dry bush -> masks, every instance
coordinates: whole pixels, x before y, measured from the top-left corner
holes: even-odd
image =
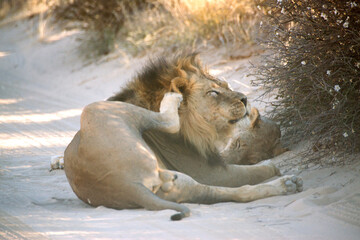
[[[28,17],[39,13],[45,10],[47,6],[47,5],[51,4],[57,0],[0,0],[0,20],[1,20],[11,15],[16,14],[22,11],[27,11],[28,13]]]
[[[176,34],[173,34],[174,30],[175,21],[167,11],[158,2],[153,2],[152,6],[134,10],[132,14],[125,13],[124,17],[125,19],[124,24],[120,30],[118,38],[120,47],[124,48],[128,52],[133,55],[137,55],[141,53],[145,53],[149,49],[157,50],[155,49],[171,46],[177,37]],[[180,41],[185,39],[177,39]]]
[[[317,0],[296,1],[290,0],[280,0],[276,1],[264,0],[259,4],[259,8],[266,14],[263,29],[269,30],[270,35],[265,42],[270,50],[263,63],[257,70],[257,80],[253,82],[265,89],[264,97],[270,97],[272,108],[271,112],[286,130],[286,138],[296,142],[306,139],[314,140],[312,156],[317,156],[330,153],[336,154],[344,151],[348,152],[359,151],[360,143],[360,7],[359,1]]]
[[[210,44],[217,46],[224,45],[231,49],[240,47],[245,44],[252,45],[258,34],[258,12],[252,0],[127,0],[109,0],[103,1],[91,0],[2,0],[3,12],[29,5],[34,8],[40,5],[48,4],[45,10],[46,17],[66,29],[79,28],[86,32],[81,37],[80,51],[87,57],[94,57],[110,53],[116,47],[120,45],[134,55],[148,51],[175,50],[185,48],[196,48]]]
[[[256,35],[258,34],[258,13],[252,1],[248,0],[199,0],[195,1],[187,0],[158,0],[154,2],[156,7],[146,10],[141,13],[132,15],[132,19],[128,20],[124,34],[126,41],[131,47],[138,50],[154,49],[155,48],[170,49],[174,51],[185,47],[194,49],[200,46],[211,44],[216,46],[223,45],[233,48],[238,47],[243,44],[252,44]],[[137,23],[134,27],[134,22]]]
[[[64,24],[74,23],[74,22],[79,24],[75,26],[87,31],[89,35],[87,40],[93,51],[98,55],[107,54],[113,50],[117,35],[125,20],[125,14],[131,13],[131,12],[148,4],[146,0],[108,0],[104,1],[92,0],[64,0],[59,2],[54,8],[53,11],[56,21],[59,21]]]
[[[193,34],[193,40],[215,40],[219,44],[229,44],[247,43],[252,42],[257,28],[253,28],[258,24],[257,11],[252,0],[199,0],[195,1],[187,0],[170,1],[162,0],[159,1],[177,22],[177,29],[181,35]]]
[[[25,0],[0,0],[0,20],[4,19],[6,17],[11,14],[20,10],[26,5],[27,1]]]
[[[64,0],[54,10],[57,20],[80,23],[80,27],[87,31],[92,44],[91,48],[101,54],[108,54],[117,42],[132,53],[137,54],[148,50],[167,49],[174,49],[192,46],[205,45],[209,42],[215,45],[224,45],[235,46],[244,43],[252,43],[258,28],[257,10],[251,0],[199,0],[195,1],[187,0],[109,0],[105,1],[89,0]]]

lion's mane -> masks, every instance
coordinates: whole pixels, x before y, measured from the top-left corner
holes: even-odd
[[[218,137],[217,131],[214,126],[206,121],[196,110],[200,107],[210,107],[208,106],[199,106],[196,98],[193,93],[202,89],[202,84],[197,78],[204,77],[218,84],[224,84],[207,73],[206,69],[202,67],[201,63],[197,57],[196,53],[191,54],[182,54],[177,56],[172,59],[160,58],[150,61],[135,77],[132,81],[130,81],[122,91],[108,99],[110,101],[123,101],[154,111],[159,111],[161,100],[166,92],[177,92],[183,94],[183,101],[179,109],[180,121],[181,126],[180,133],[186,142],[192,144],[199,153],[207,159],[211,163],[223,163],[214,144]]]

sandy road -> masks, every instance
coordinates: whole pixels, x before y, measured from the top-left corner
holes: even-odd
[[[78,117],[80,113],[80,109],[68,109],[68,105],[61,99],[50,99],[50,96],[45,95],[40,91],[24,86],[18,85],[11,81],[7,81],[3,78],[0,90],[1,102],[0,108],[1,140],[1,155],[3,159],[9,159],[20,158],[26,156],[47,156],[58,153],[63,149],[64,145],[73,134],[78,127]],[[7,72],[2,70],[3,74]]]
[[[169,221],[172,211],[123,210],[119,211],[102,207],[92,208],[80,201],[73,193],[62,170],[49,172],[49,161],[51,156],[61,154],[79,127],[79,117],[82,107],[91,102],[110,96],[114,87],[120,85],[118,79],[126,79],[133,74],[139,61],[134,61],[130,68],[119,64],[117,60],[85,66],[76,58],[74,52],[74,37],[63,38],[55,42],[47,43],[40,43],[29,30],[29,22],[24,22],[0,27],[0,40],[0,239],[175,239],[348,239],[360,239],[360,163],[343,167],[319,168],[315,166],[311,169],[299,171],[293,167],[300,158],[288,159],[290,153],[274,160],[291,173],[300,174],[304,179],[305,187],[304,192],[294,195],[275,197],[244,204],[224,203],[209,205],[188,204],[192,211],[192,216],[176,223]],[[215,70],[232,81],[234,85],[244,77],[245,72],[236,72],[239,62],[232,62],[226,65],[213,66]]]
[[[55,173],[49,173],[49,157],[63,152],[64,148],[78,128],[79,109],[74,109],[77,105],[73,103],[70,104],[59,96],[53,96],[43,88],[39,88],[31,82],[21,70],[17,72],[13,65],[19,68],[25,63],[24,58],[20,57],[18,52],[9,52],[7,57],[0,58],[1,81],[0,86],[0,160],[1,164],[0,173],[0,238],[7,239],[42,239],[46,237],[36,231],[25,222],[34,218],[35,222],[39,221],[33,215],[37,211],[31,211],[31,215],[27,215],[28,211],[33,208],[35,203],[40,200],[47,190],[46,186],[58,188],[55,183],[49,183],[49,177]],[[57,180],[65,180],[64,176],[59,176]]]

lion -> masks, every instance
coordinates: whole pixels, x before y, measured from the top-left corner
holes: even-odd
[[[247,99],[244,94],[230,90],[227,82],[216,79],[203,69],[197,57],[197,54],[181,55],[170,60],[163,58],[152,61],[120,92],[107,100],[112,101],[124,101],[154,111],[159,112],[160,102],[166,92],[176,92],[182,94],[184,98],[179,110],[181,128],[180,133],[185,148],[193,147],[201,157],[209,163],[214,165],[223,164],[218,149],[217,145],[222,143],[228,140],[237,122],[248,114],[247,103]],[[154,132],[146,134],[146,140],[157,147],[159,147],[152,138],[160,139]],[[173,164],[166,161],[164,164]]]
[[[196,53],[182,54],[170,59],[162,58],[155,60],[150,60],[149,64],[145,66],[143,70],[118,93],[108,99],[108,101],[123,101],[158,113],[160,106],[160,102],[166,92],[174,92],[182,94],[183,100],[179,108],[180,124],[180,130],[178,134],[172,134],[151,130],[145,131],[142,136],[157,157],[160,167],[181,172],[189,175],[197,181],[204,184],[231,187],[236,187],[246,184],[256,184],[274,176],[274,171],[269,174],[261,175],[248,168],[245,172],[240,168],[227,164],[219,152],[232,137],[237,126],[243,118],[248,118],[251,108],[245,95],[231,90],[226,82],[211,76],[201,63]],[[232,162],[231,158],[226,160]]]
[[[212,166],[220,172],[212,172],[212,178],[217,179],[223,178],[221,170],[230,175],[236,174],[238,185],[242,187],[223,187],[211,186],[199,183],[191,177],[183,173],[159,167],[157,156],[145,140],[144,133],[148,131],[155,131],[176,135],[181,128],[180,110],[186,100],[182,94],[169,92],[164,94],[163,99],[160,103],[159,112],[152,111],[124,102],[105,101],[93,103],[85,107],[81,115],[80,124],[80,129],[66,149],[64,154],[66,176],[75,194],[83,201],[92,206],[103,206],[118,209],[128,209],[141,207],[151,210],[171,209],[179,212],[171,216],[171,220],[179,220],[190,215],[190,208],[178,203],[184,202],[208,204],[227,201],[246,202],[266,197],[297,192],[302,190],[302,179],[295,176],[284,176],[269,182],[252,186],[243,184],[258,182],[278,174],[277,168],[269,161],[253,166],[240,166],[236,165],[220,166]],[[229,114],[233,116],[241,118],[246,113],[241,111]],[[233,111],[230,107],[228,111]]]
[[[280,140],[281,134],[280,127],[274,122],[267,118],[260,115],[257,108],[252,108],[249,116],[243,118],[236,126],[233,134],[227,143],[223,142],[223,146],[217,146],[223,161],[227,164],[250,165],[255,164],[263,160],[270,159],[279,155],[289,150],[290,149],[282,147]],[[64,164],[63,155],[56,155],[51,158],[50,165],[50,171],[57,169],[64,169]]]
[[[267,118],[260,115],[257,108],[252,108],[249,115],[238,123],[233,135],[227,145],[227,146],[220,150],[221,151],[221,155],[227,164],[235,164],[246,165],[255,164],[263,160],[273,158],[289,150],[283,147],[282,146],[280,141],[281,135],[280,127],[274,122]]]

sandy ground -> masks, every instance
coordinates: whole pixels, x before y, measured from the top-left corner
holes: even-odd
[[[301,146],[274,159],[284,173],[293,173],[301,175],[304,181],[304,192],[293,195],[274,197],[244,204],[236,203],[223,203],[211,205],[186,204],[192,211],[192,216],[179,222],[170,222],[169,217],[173,212],[169,210],[162,211],[130,210],[115,210],[102,207],[93,208],[83,203],[75,196],[67,182],[64,172],[60,170],[49,172],[50,157],[62,153],[79,127],[79,117],[82,107],[94,101],[105,99],[120,88],[141,66],[146,58],[136,59],[128,58],[117,52],[98,62],[86,65],[76,56],[77,33],[68,32],[49,34],[41,42],[33,31],[37,27],[30,21],[3,25],[0,29],[0,239],[325,239],[360,239],[360,159],[347,162],[344,166],[324,167],[314,164],[304,166],[300,157],[293,156]],[[227,79],[235,89],[248,94],[250,102],[259,92],[249,84],[250,79],[247,75],[250,65],[248,59],[241,59],[234,61],[226,61],[226,55],[223,50],[211,49],[201,57],[210,67],[212,73]],[[255,103],[262,111],[264,106]]]

